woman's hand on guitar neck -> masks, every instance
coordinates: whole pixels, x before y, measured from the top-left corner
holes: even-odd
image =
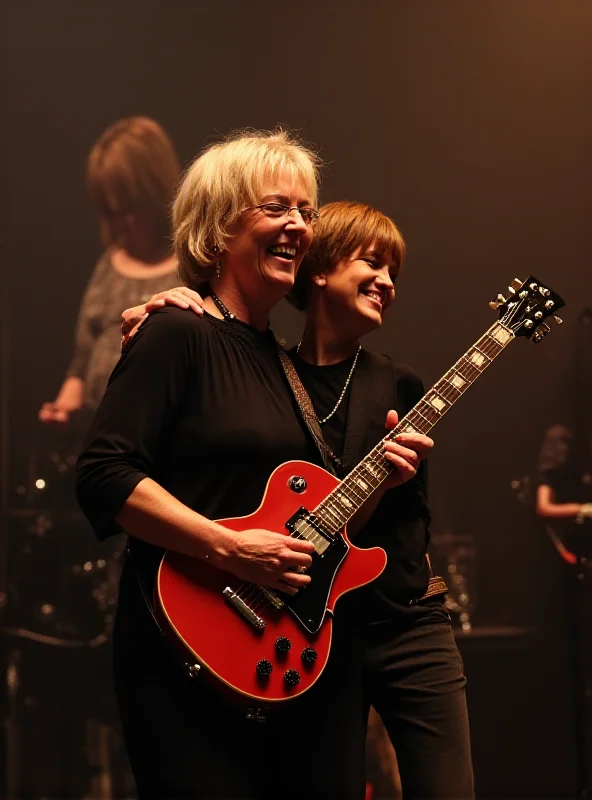
[[[245,581],[275,589],[294,596],[299,588],[305,587],[311,580],[309,575],[301,571],[311,566],[315,546],[309,541],[261,529],[252,529],[239,532],[232,532],[215,563],[221,568],[232,573]]]
[[[122,323],[121,328],[123,340],[121,346],[125,346],[137,331],[142,322],[154,311],[167,305],[175,306],[184,309],[189,309],[199,315],[203,315],[203,299],[198,293],[184,286],[180,286],[153,295],[147,303],[124,310],[121,316]]]
[[[430,452],[434,443],[432,439],[422,434],[416,433],[402,433],[397,436],[395,441],[385,441],[383,447],[384,455],[394,469],[368,501],[364,503],[348,523],[348,531],[350,535],[355,535],[366,525],[376,509],[385,492],[411,480],[417,473],[420,463]],[[385,426],[388,430],[393,430],[398,423],[398,413],[391,409],[387,414]]]
[[[402,484],[413,478],[416,474],[421,461],[429,454],[434,444],[433,440],[429,437],[419,433],[408,432],[399,434],[394,441],[387,441],[384,445],[384,452],[387,459],[395,469],[389,477],[384,482],[385,489],[393,488]],[[387,415],[385,427],[389,430],[394,429],[398,423],[398,416],[396,411],[390,410]]]

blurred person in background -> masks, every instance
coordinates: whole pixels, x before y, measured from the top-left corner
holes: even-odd
[[[118,120],[101,133],[89,152],[86,168],[86,186],[98,218],[100,237],[103,251],[93,271],[80,304],[72,359],[55,400],[42,404],[37,417],[46,427],[38,430],[34,464],[47,483],[40,499],[51,512],[51,537],[34,540],[35,565],[45,562],[43,581],[37,571],[29,575],[19,562],[23,625],[38,630],[38,619],[29,619],[29,607],[53,604],[55,611],[40,632],[94,644],[62,651],[63,682],[55,692],[55,703],[62,707],[68,697],[64,727],[83,750],[67,757],[70,780],[77,780],[81,791],[94,793],[99,783],[101,798],[124,793],[132,782],[121,745],[108,665],[112,658],[110,638],[125,537],[114,537],[107,543],[99,543],[89,535],[85,519],[77,513],[72,469],[85,427],[104,393],[111,372],[120,357],[122,310],[178,283],[177,262],[172,249],[171,206],[180,176],[180,161],[169,137],[159,123],[145,116],[133,116]],[[30,691],[42,695],[44,707],[50,703],[43,686],[35,684]],[[78,675],[93,683],[93,692],[88,692]],[[67,759],[52,753],[48,760]],[[58,736],[51,746],[62,747]]]
[[[87,185],[89,194],[98,214],[100,234],[104,250],[89,281],[79,309],[73,356],[64,380],[55,399],[42,405],[37,418],[44,423],[68,424],[72,414],[83,409],[93,410],[97,407],[106,387],[109,376],[119,358],[121,337],[121,313],[125,308],[144,302],[153,294],[173,287],[178,283],[177,262],[172,250],[170,208],[180,175],[179,159],[169,137],[157,122],[147,117],[136,116],[118,120],[103,132],[92,147],[87,162]]]
[[[570,427],[562,424],[554,424],[546,430],[538,459],[536,485],[535,511],[555,531],[558,538],[569,551],[573,551],[575,555],[590,558],[592,554],[592,449],[589,444],[589,437],[576,437]]]

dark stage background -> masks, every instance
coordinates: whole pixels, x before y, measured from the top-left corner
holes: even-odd
[[[443,0],[292,3],[182,0],[127,2],[4,0],[1,10],[3,199],[1,208],[3,293],[3,452],[8,468],[3,489],[5,510],[18,503],[15,492],[39,435],[36,413],[42,401],[53,398],[69,361],[78,302],[100,250],[94,218],[85,197],[83,174],[87,151],[98,134],[115,119],[134,114],[153,116],[165,126],[186,162],[219,133],[239,127],[289,126],[317,145],[326,164],[322,200],[351,199],[370,202],[397,220],[408,242],[409,254],[391,318],[367,344],[413,365],[430,385],[485,331],[495,317],[486,303],[512,279],[533,273],[566,299],[565,324],[539,345],[516,341],[436,431],[430,478],[435,531],[473,536],[477,544],[476,621],[483,630],[460,640],[469,681],[477,784],[482,797],[567,797],[576,783],[561,571],[531,514],[516,501],[509,483],[533,470],[543,431],[552,422],[570,419],[574,400],[576,320],[592,300],[590,265],[590,213],[592,106],[590,102],[592,5],[584,0]],[[291,343],[299,338],[299,314],[283,307],[274,314],[274,328]]]

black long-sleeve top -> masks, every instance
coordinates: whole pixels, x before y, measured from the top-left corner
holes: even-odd
[[[273,333],[260,331],[238,321],[226,322],[205,314],[201,318],[176,308],[163,308],[145,321],[118,362],[90,429],[77,464],[77,495],[81,506],[100,539],[118,531],[115,518],[138,483],[149,476],[185,504],[210,519],[248,514],[259,506],[269,474],[280,462],[297,458],[320,463],[317,453],[300,420],[289,388],[281,372]]]

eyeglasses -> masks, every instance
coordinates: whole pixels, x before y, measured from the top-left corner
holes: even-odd
[[[318,211],[311,207],[291,207],[283,203],[271,202],[261,204],[243,209],[243,211],[253,210],[257,209],[263,211],[268,216],[274,218],[279,218],[284,216],[288,216],[291,212],[295,210],[299,212],[303,221],[308,225],[313,226],[316,222],[320,215]]]

